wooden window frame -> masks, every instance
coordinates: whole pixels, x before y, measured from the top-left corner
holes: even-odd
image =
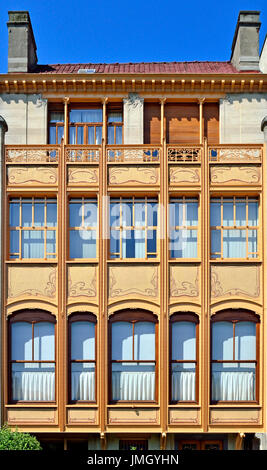
[[[172,196],[169,200],[170,206],[176,202],[180,202],[180,200],[183,204],[183,220],[185,220],[185,218],[186,204],[191,201],[192,202],[197,202],[198,206],[198,225],[194,226],[188,226],[184,225],[180,226],[169,226],[169,234],[171,231],[178,232],[181,230],[184,231],[188,231],[195,230],[197,234],[197,242],[196,240],[197,248],[197,256],[194,258],[178,257],[171,257],[171,254],[170,243],[173,243],[169,235],[169,248],[170,260],[183,260],[183,261],[188,259],[193,260],[198,260],[199,256],[198,254],[199,252],[199,201],[199,197],[187,196],[174,197]]]
[[[255,363],[255,400],[235,400],[213,400],[212,395],[212,380],[210,380],[210,402],[212,405],[217,404],[235,404],[241,406],[245,404],[259,404],[259,370],[260,324],[260,317],[256,314],[254,312],[243,309],[233,310],[228,310],[228,309],[219,312],[213,315],[211,319],[210,344],[211,357],[210,366],[210,377],[212,377],[212,365],[215,363]],[[213,330],[212,325],[219,322],[227,322],[232,323],[233,327],[233,357],[235,357],[235,324],[239,322],[250,322],[256,324],[256,360],[213,360],[212,355]]]
[[[259,221],[260,211],[260,200],[259,196],[241,196],[223,195],[225,196],[213,197],[210,198],[210,214],[211,212],[211,206],[212,202],[216,202],[220,203],[221,212],[220,210],[221,225],[217,226],[210,225],[210,237],[212,242],[212,231],[220,231],[221,247],[221,252],[212,252],[210,246],[210,257],[211,261],[233,260],[240,261],[242,260],[247,261],[259,261],[260,256],[259,247],[259,241],[260,225]],[[223,241],[224,231],[228,230],[239,230],[246,233],[246,257],[240,258],[223,257]],[[225,199],[232,199],[233,209],[233,214],[234,226],[223,226],[223,204]],[[236,199],[244,199],[246,204],[246,226],[240,226],[236,225]],[[248,226],[248,202],[257,202],[258,208],[258,226]],[[257,235],[257,252],[248,252],[248,234],[250,230],[256,231]],[[255,255],[255,257],[249,256],[250,255]]]
[[[134,449],[128,449],[123,446],[123,442],[124,443],[128,444],[129,448],[132,445],[142,445],[145,447],[142,449],[136,449],[136,451],[144,451],[148,450],[148,439],[144,439],[136,438],[138,439],[132,438],[128,438],[126,439],[119,439],[119,450],[125,450],[134,451]]]
[[[108,145],[123,145],[124,139],[124,124],[123,107],[114,103],[107,106],[107,133],[106,140]],[[112,121],[109,122],[108,118],[110,113],[112,113],[115,112],[121,113],[122,117],[122,122]],[[114,144],[110,144],[108,140],[108,128],[110,127],[114,127]],[[119,144],[116,142],[116,132],[118,126],[122,129],[122,142],[123,143]]]
[[[191,312],[184,313],[174,313],[170,318],[170,325],[169,348],[169,404],[182,404],[191,403],[198,404],[199,400],[199,318],[195,313]],[[196,326],[196,359],[191,361],[187,360],[172,360],[172,327],[173,323],[182,322],[186,322],[184,321],[194,323]],[[183,400],[172,400],[172,363],[195,363],[195,400],[191,401]]]
[[[80,196],[71,195],[73,196],[69,196],[68,201],[67,226],[68,224],[67,257],[68,261],[79,261],[83,260],[91,261],[95,262],[98,258],[98,233],[99,227],[98,229],[99,217],[98,208],[99,206],[97,197],[84,196],[78,197]],[[96,254],[95,258],[70,258],[70,231],[95,231],[96,237]],[[82,222],[84,225],[84,206],[86,203],[90,203],[90,201],[96,203],[97,207],[97,225],[94,227],[88,226],[70,227],[70,203],[76,200],[78,205],[79,202],[82,207]]]
[[[57,262],[58,238],[58,197],[40,195],[40,197],[36,195],[34,196],[28,195],[30,196],[25,195],[16,197],[11,195],[8,200],[8,227],[7,246],[8,260],[16,262],[23,261],[36,262],[36,261],[40,262],[40,260],[50,262]],[[45,256],[41,258],[30,258],[22,257],[22,235],[23,231],[34,232],[38,231],[43,232],[44,236],[44,252]],[[44,225],[40,227],[35,227],[34,224],[35,204],[35,200],[41,200],[44,205]],[[52,227],[47,227],[47,203],[48,205],[50,200],[56,203],[57,209],[57,221],[56,226]],[[31,204],[32,210],[32,225],[28,227],[24,227],[22,224],[22,205],[25,200],[32,200],[26,203]],[[11,205],[13,202],[19,204],[19,212],[20,226],[10,226],[10,219]],[[55,253],[47,253],[47,231],[55,231],[56,237],[55,243],[56,245],[56,249]],[[10,248],[10,239],[11,231],[18,232],[19,234],[19,252],[11,253]],[[54,255],[54,257],[47,257],[47,255]],[[19,257],[13,258],[11,256],[18,256]]]
[[[89,404],[97,402],[97,345],[97,319],[95,315],[91,313],[87,312],[74,312],[69,316],[68,321],[68,396],[68,400],[69,404],[85,404],[89,403]],[[89,322],[95,324],[94,334],[95,332],[95,360],[71,360],[71,346],[72,342],[71,325],[76,322]],[[71,367],[72,363],[90,363],[94,364],[95,368],[95,400],[71,400]]]
[[[61,143],[62,142],[58,140],[58,128],[63,128],[63,136],[64,134],[64,118],[63,121],[54,122],[50,122],[50,119],[51,113],[56,113],[56,112],[60,113],[64,115],[64,106],[61,104],[55,104],[55,103],[49,108],[48,113],[48,117],[47,136],[47,141],[50,145],[51,144],[50,139],[50,128],[55,126],[56,130],[56,143],[51,145],[60,145]]]
[[[88,102],[86,103],[79,103],[75,104],[71,103],[71,104],[68,108],[68,140],[70,144],[70,128],[72,127],[76,128],[75,136],[75,141],[76,143],[71,145],[86,145],[93,146],[91,145],[100,146],[103,138],[103,115],[101,122],[86,123],[82,122],[81,123],[77,122],[73,123],[70,119],[70,111],[75,110],[98,109],[102,111],[103,110],[102,105]],[[96,127],[101,127],[101,143],[99,144],[93,143],[95,144],[88,144],[88,127],[94,127],[94,143],[96,140]],[[77,139],[78,127],[83,127],[83,143],[81,144],[77,143]]]
[[[108,332],[108,341],[109,363],[109,375],[108,379],[109,401],[110,404],[125,404],[129,403],[152,404],[158,404],[158,320],[157,316],[152,313],[148,311],[142,310],[135,310],[125,309],[113,314],[109,319]],[[132,323],[133,325],[138,322],[150,322],[155,324],[155,360],[140,361],[136,360],[132,360],[112,361],[112,324],[116,323],[121,322]],[[112,397],[112,364],[115,362],[128,362],[140,363],[144,362],[150,363],[154,363],[155,367],[155,400],[114,400]],[[133,341],[134,343],[134,335],[132,335]],[[133,330],[134,333],[134,327]]]
[[[223,450],[223,441],[221,440],[215,440],[209,439],[201,440],[187,439],[183,439],[185,440],[178,441],[178,450],[183,450],[183,445],[186,444],[196,444],[197,448],[194,450],[208,450],[204,448],[206,444],[213,444],[218,445],[220,449],[218,450]],[[189,451],[189,450],[190,449],[186,450]]]
[[[29,310],[25,309],[14,313],[10,317],[8,323],[8,392],[8,403],[13,404],[36,404],[41,405],[42,403],[49,404],[55,404],[57,400],[57,347],[56,349],[57,341],[57,324],[56,317],[52,313],[44,311],[38,309],[34,310],[30,309]],[[12,363],[53,363],[55,367],[54,371],[55,373],[55,400],[50,401],[24,400],[14,400],[12,397]],[[23,322],[27,323],[32,324],[32,340],[34,339],[34,324],[39,323],[45,322],[55,324],[54,336],[55,348],[55,357],[54,361],[44,361],[40,360],[36,361],[32,360],[12,360],[12,324],[19,322]],[[34,351],[34,345],[33,340],[32,343],[32,351]]]
[[[142,197],[128,196],[122,196],[118,197],[110,197],[110,208],[112,203],[116,203],[120,205],[120,222],[119,226],[114,226],[109,229],[110,236],[108,242],[108,246],[109,260],[127,260],[139,260],[143,262],[145,260],[150,260],[157,261],[159,257],[158,229],[159,225],[159,204],[158,197],[154,197],[146,196]],[[140,231],[144,232],[145,236],[145,258],[137,258],[123,257],[122,243],[123,239],[122,234],[126,231],[131,231],[131,233],[136,231]],[[122,223],[122,204],[127,203],[132,203],[133,205],[132,211],[133,217],[132,215],[133,222],[135,217],[135,201],[144,203],[145,207],[145,225],[140,227],[136,227],[135,225],[129,226],[124,226]],[[147,204],[150,202],[157,204],[157,226],[147,226]],[[119,232],[120,250],[119,252],[111,252],[110,248],[111,232],[114,231]],[[147,246],[148,242],[147,233],[149,231],[156,231],[156,249],[155,253],[147,251]],[[110,217],[110,210],[109,212],[109,219]],[[155,256],[148,256],[153,255]]]

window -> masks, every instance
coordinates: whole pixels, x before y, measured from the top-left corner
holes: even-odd
[[[178,450],[223,450],[223,441],[219,440],[182,440],[178,442]],[[177,448],[177,443],[176,446]]]
[[[64,112],[56,111],[51,111],[49,114],[49,144],[60,144],[61,140],[64,136]]]
[[[257,316],[251,312],[243,310],[237,311],[231,310],[218,313],[212,318],[212,402],[225,401],[257,401],[257,385],[256,381],[258,365],[258,352],[259,320]]]
[[[126,311],[120,313],[114,314],[110,319],[110,401],[114,402],[123,401],[157,401],[156,379],[157,373],[157,351],[156,347],[157,327],[157,319],[152,313],[141,311]]]
[[[70,110],[69,117],[69,144],[73,145],[75,144],[80,145],[84,144],[91,145],[101,145],[102,137],[102,125],[103,117],[102,108],[89,108],[87,109],[74,109]]]
[[[172,402],[187,401],[197,401],[198,392],[197,388],[198,367],[198,363],[197,359],[198,355],[198,317],[193,313],[181,314],[183,313],[172,314],[170,322],[170,352],[171,356],[170,361],[171,384],[170,389],[170,397]]]
[[[11,198],[9,202],[9,259],[56,259],[56,243],[57,221],[57,203],[56,199],[50,198],[36,198],[38,197],[24,198]]]
[[[148,450],[148,440],[136,439],[132,438],[134,439],[130,439],[124,440],[126,439],[119,440],[119,450],[125,450],[136,451],[134,450],[141,451]]]
[[[69,258],[74,259],[82,258],[85,259],[96,258],[97,221],[97,199],[86,198],[82,197],[83,198],[73,198],[69,200]]]
[[[133,198],[125,198],[111,199],[110,204],[110,259],[136,258],[144,259],[157,257],[157,218],[158,206],[157,199],[149,198]]]
[[[122,111],[113,109],[115,110],[109,110],[107,120],[108,144],[113,145],[115,144],[118,145],[122,144],[122,134],[123,124]]]
[[[197,258],[198,254],[197,244],[198,228],[198,199],[194,198],[186,198],[184,197],[180,198],[170,199],[170,258]]]
[[[10,401],[55,401],[55,325],[56,321],[54,316],[49,313],[38,310],[29,310],[12,315],[10,319],[10,352],[11,356],[10,361]]]
[[[211,235],[211,257],[223,259],[227,258],[244,259],[258,258],[258,199],[247,197],[234,197],[230,198],[223,197],[211,199],[210,215]]]
[[[71,402],[82,401],[96,401],[96,383],[95,379],[96,359],[96,343],[95,339],[96,335],[96,319],[93,314],[85,313],[73,313],[69,319],[69,345],[70,367],[69,374],[70,396]]]

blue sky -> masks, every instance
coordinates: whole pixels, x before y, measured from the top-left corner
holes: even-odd
[[[152,0],[75,0],[2,0],[0,7],[0,42],[1,46],[0,65],[0,73],[5,73],[7,68],[8,33],[6,24],[9,10],[29,10],[37,45],[38,60],[39,64],[102,62],[139,62],[154,61],[229,60],[231,53],[231,46],[239,10],[261,10],[260,49],[267,32],[267,8],[266,0],[223,0],[223,2],[206,1]]]

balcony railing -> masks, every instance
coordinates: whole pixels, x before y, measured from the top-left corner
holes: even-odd
[[[60,146],[50,145],[38,146],[40,145],[31,145],[27,146],[5,146],[5,157],[6,163],[34,163],[32,164],[41,163],[57,163],[59,160]]]
[[[201,146],[191,146],[169,145],[171,146],[167,146],[168,162],[180,163],[184,163],[201,162],[202,156],[202,152],[203,150]]]
[[[254,145],[238,144],[234,145],[228,144],[223,144],[225,145],[220,145],[209,147],[208,151],[209,157],[209,162],[228,163],[262,163],[262,157],[263,147],[260,145]]]
[[[91,163],[99,163],[100,159],[101,150],[101,146],[84,146],[68,145],[66,146],[65,147],[65,158],[66,162],[70,162]]]
[[[117,163],[158,163],[160,160],[161,150],[161,146],[142,145],[130,146],[132,145],[122,146],[115,145],[113,146],[107,146],[106,150],[107,162]]]

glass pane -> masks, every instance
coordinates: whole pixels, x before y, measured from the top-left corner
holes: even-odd
[[[97,202],[89,201],[91,202],[86,202],[84,205],[84,226],[87,227],[96,227],[97,225]]]
[[[255,382],[256,378],[255,369],[255,364],[242,364],[241,368],[237,363],[231,364],[223,363],[225,364],[212,364],[212,399],[216,401],[220,400],[227,401],[250,401],[255,400]]]
[[[31,231],[25,230],[23,231],[22,232],[22,258],[36,258],[36,259],[45,257],[44,250],[44,232],[41,230],[36,231],[32,230]]]
[[[47,201],[47,226],[50,227],[56,227],[57,225],[57,203],[48,203]]]
[[[119,227],[120,225],[120,203],[118,202],[111,202],[110,205],[110,226],[113,227]]]
[[[133,226],[133,203],[131,202],[122,202],[121,206],[122,214],[122,225],[125,226],[129,227]]]
[[[157,202],[147,201],[147,226],[150,227],[157,227],[157,220],[158,208],[158,204]]]
[[[49,122],[53,123],[60,122],[64,122],[64,113],[55,111],[50,113],[50,117]]]
[[[226,226],[233,226],[234,224],[234,213],[233,200],[228,200],[224,199],[223,202],[223,225]]]
[[[12,340],[11,349],[11,360],[32,360],[32,324],[25,322],[16,322],[11,325],[11,336]]]
[[[243,202],[236,200],[236,225],[239,226],[246,226],[246,203],[245,201]]]
[[[114,127],[112,126],[108,126],[108,143],[109,145],[113,145],[115,143],[114,140]]]
[[[64,139],[64,127],[62,126],[58,126],[58,133],[57,140],[57,144],[60,144],[62,139],[63,137]]]
[[[12,396],[13,400],[32,401],[55,401],[55,368],[54,364],[35,364],[25,363],[23,364],[12,364]]]
[[[31,202],[27,203],[26,202],[22,202],[22,226],[27,227],[31,227],[32,225],[32,204]]]
[[[237,323],[235,327],[235,360],[256,360],[256,324],[251,322],[242,322]]]
[[[69,144],[71,145],[75,145],[76,143],[76,128],[72,126],[70,126],[69,129]]]
[[[49,126],[49,144],[55,144],[57,143],[56,136],[56,126]]]
[[[78,122],[87,123],[102,122],[102,109],[97,109],[91,108],[93,109],[83,109],[71,110],[69,116],[70,122]]]
[[[246,230],[238,230],[232,229],[230,230],[223,230],[223,258],[246,258]]]
[[[122,128],[121,126],[117,126],[116,129],[116,145],[121,145],[122,143]]]
[[[112,400],[130,400],[139,401],[155,400],[155,364],[145,364],[147,365],[132,363],[127,364],[112,364]]]
[[[135,258],[135,257],[140,254],[136,252],[135,241],[135,234],[134,230],[123,230],[122,233],[122,257],[125,258]],[[140,255],[143,255],[137,257],[144,257],[143,250],[144,246],[144,245],[141,240],[139,240],[140,242],[139,247],[142,252]]]
[[[81,126],[77,126],[77,143],[78,145],[82,145],[84,142],[84,128]]]
[[[248,225],[251,226],[257,226],[258,224],[258,202],[248,202]]]
[[[172,323],[172,360],[196,360],[196,325],[191,322],[187,321],[179,322]]]
[[[54,230],[47,230],[46,235],[46,253],[51,254],[55,254],[56,252],[56,231]]]
[[[78,360],[95,360],[95,324],[91,322],[87,321],[81,321],[77,322],[71,322],[71,359]]]
[[[108,122],[122,122],[122,112],[117,112],[113,111],[115,112],[109,112],[108,115]]]
[[[69,206],[69,226],[72,227],[78,227],[82,226],[82,203],[79,203],[70,201]]]
[[[110,257],[112,258],[121,256],[120,255],[120,232],[117,230],[111,230],[110,235]],[[115,254],[117,255],[112,255]]]
[[[248,256],[252,258],[253,257],[257,257],[257,230],[248,230]]]
[[[137,202],[135,203],[134,212],[134,216],[135,220],[134,223],[136,227],[144,227],[145,225],[146,214],[145,213],[145,203],[143,202]]]
[[[44,203],[35,203],[34,206],[34,226],[39,227],[44,226]]]
[[[181,229],[174,231],[174,230],[170,232],[171,239],[170,243],[171,253],[171,258],[197,258],[197,230],[185,230]]]
[[[101,145],[102,137],[102,126],[100,127],[101,126],[97,126],[96,129],[96,139],[95,144],[97,145]]]
[[[91,363],[73,363],[71,366],[71,400],[76,401],[76,400],[83,401],[95,401],[95,365]]]
[[[195,401],[195,387],[196,381],[195,368],[195,364],[191,363],[181,364],[175,363],[177,364],[172,364],[172,385],[171,383],[172,391],[172,401]]]
[[[69,247],[70,258],[96,258],[96,230],[71,230],[69,233],[70,249]]]
[[[51,323],[47,322],[41,322],[34,325],[34,360],[40,360],[44,361],[55,360],[55,335],[54,333],[55,329],[55,325]]]
[[[185,225],[190,226],[197,226],[198,224],[198,203],[188,202],[186,202],[186,206]]]
[[[210,209],[210,225],[213,226],[221,226],[221,203],[219,202],[212,202],[211,200]]]
[[[14,202],[10,203],[10,226],[14,227],[18,227],[20,224],[20,206],[19,202],[16,203]]]
[[[147,252],[151,254],[152,253],[157,253],[157,230],[147,230]]]
[[[150,322],[136,322],[134,329],[134,359],[139,360],[155,360],[155,324]]]
[[[133,358],[133,338],[132,336],[133,328],[131,323],[123,322],[117,322],[112,325],[112,360],[128,360]]]
[[[11,230],[10,233],[10,254],[15,253],[19,253],[19,231]]]
[[[212,328],[212,360],[233,360],[233,326],[231,322],[223,322],[219,322],[213,323]]]

